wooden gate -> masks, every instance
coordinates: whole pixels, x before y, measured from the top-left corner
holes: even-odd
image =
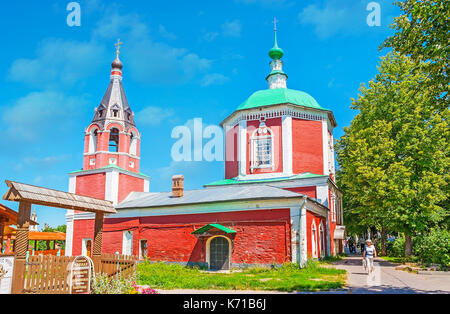
[[[30,256],[26,265],[25,277],[23,293],[42,294],[68,294],[70,289],[69,285],[70,267],[74,257],[43,255],[36,256]]]
[[[135,276],[137,264],[137,257],[133,256],[122,255],[116,254],[102,254],[101,259],[101,264],[97,272],[107,274],[111,278],[129,278]]]

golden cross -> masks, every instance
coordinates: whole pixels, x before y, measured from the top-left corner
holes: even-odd
[[[119,56],[120,52],[120,46],[124,43],[120,41],[120,40],[119,38],[116,44],[115,43],[117,56]]]

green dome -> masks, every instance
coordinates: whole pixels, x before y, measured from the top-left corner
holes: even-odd
[[[276,60],[278,60],[282,58],[284,54],[284,51],[276,45],[269,51],[269,55],[271,59]]]
[[[258,91],[253,94],[242,104],[236,110],[242,110],[274,105],[289,103],[290,104],[306,107],[322,110],[328,111],[328,110],[320,106],[314,98],[308,94],[304,92],[290,89],[282,88],[278,88],[274,89],[270,89],[262,90]]]

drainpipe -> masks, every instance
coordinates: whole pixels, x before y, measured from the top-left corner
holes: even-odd
[[[306,196],[303,198],[303,202],[300,208],[299,215],[300,238],[299,246],[300,256],[300,267],[304,267],[306,265],[307,261],[307,243],[306,222],[306,206],[307,198]]]

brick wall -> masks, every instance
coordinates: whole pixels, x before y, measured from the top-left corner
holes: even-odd
[[[113,253],[122,251],[122,239],[124,230],[133,230],[133,254],[138,255],[139,251],[139,240],[145,238],[148,242],[148,257],[154,261],[185,262],[206,262],[206,248],[198,238],[190,233],[208,223],[219,223],[236,230],[234,250],[232,254],[232,263],[263,263],[267,264],[274,263],[283,263],[290,260],[291,256],[290,227],[290,209],[273,209],[275,210],[254,211],[166,216],[131,218],[127,219],[121,218],[106,218],[103,239],[103,252]]]
[[[322,121],[312,121],[292,118],[293,154],[293,172],[297,174],[308,172],[316,174],[323,174],[323,148],[322,125]]]

